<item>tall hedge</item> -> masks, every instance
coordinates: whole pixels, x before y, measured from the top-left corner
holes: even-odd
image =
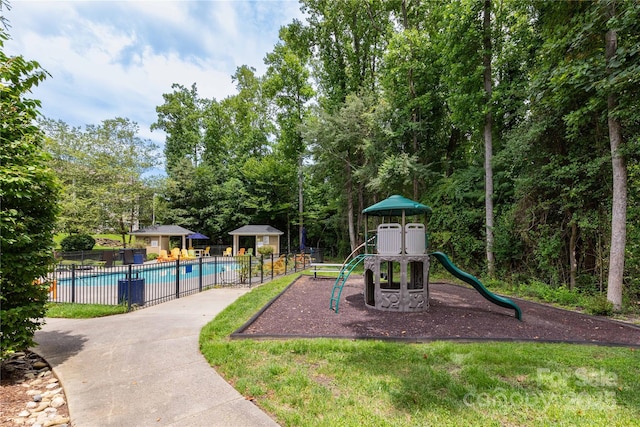
[[[60,243],[61,248],[63,252],[82,251],[88,251],[92,250],[96,242],[94,238],[90,235],[81,233],[65,237]]]
[[[53,229],[58,209],[57,204],[59,188],[54,174],[47,164],[47,158],[42,148],[44,136],[34,123],[40,105],[39,101],[25,98],[32,88],[45,79],[46,75],[37,62],[25,60],[21,57],[6,57],[3,47],[8,35],[0,27],[0,306],[0,340],[1,344],[0,359],[33,345],[34,332],[42,326],[48,292],[46,283],[38,284],[46,275],[53,261]]]

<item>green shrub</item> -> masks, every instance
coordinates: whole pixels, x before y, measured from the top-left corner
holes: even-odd
[[[257,251],[258,253],[264,256],[271,255],[274,251],[273,247],[271,246],[262,246],[257,249]]]
[[[95,239],[91,236],[87,234],[76,234],[65,237],[60,244],[62,251],[66,252],[81,251],[87,251],[92,250],[96,243]]]
[[[585,308],[586,312],[593,315],[608,316],[612,315],[614,311],[613,303],[607,300],[606,295],[600,294],[590,298],[586,299]]]
[[[53,171],[48,165],[49,159],[43,148],[45,137],[41,130],[35,125],[39,104],[37,100],[25,98],[37,84],[45,79],[47,73],[35,62],[26,60],[20,56],[8,58],[3,51],[4,42],[9,36],[0,25],[0,76],[1,83],[0,110],[0,197],[2,201],[0,209],[0,246],[2,250],[2,261],[0,267],[0,359],[34,345],[34,333],[42,326],[49,286],[36,284],[49,272],[53,262],[53,230],[58,210],[59,184]]]
[[[157,259],[159,255],[160,254],[156,253],[151,252],[153,253],[148,253],[146,257],[147,261],[152,261]]]

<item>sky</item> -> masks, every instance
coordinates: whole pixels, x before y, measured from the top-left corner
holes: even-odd
[[[5,43],[5,54],[21,55],[27,60],[35,60],[51,75],[35,89],[30,97],[42,101],[41,113],[47,118],[64,121],[71,126],[99,125],[104,120],[123,117],[138,123],[141,137],[163,145],[164,133],[158,130],[151,132],[150,125],[157,120],[156,107],[163,104],[162,94],[171,92],[173,82],[188,87],[196,83],[200,97],[219,100],[236,93],[231,76],[240,65],[255,67],[258,76],[265,73],[263,59],[276,45],[280,27],[291,23],[294,18],[304,20],[299,4],[296,0],[203,0],[199,1],[159,0],[115,1],[10,0],[10,9],[4,7],[0,12],[8,20],[10,40]]]

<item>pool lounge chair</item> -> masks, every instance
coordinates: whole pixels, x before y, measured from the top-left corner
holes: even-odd
[[[237,255],[240,256],[244,256],[245,254],[245,248],[240,248]]]
[[[104,267],[113,267],[114,255],[113,251],[108,250],[110,251],[104,251],[102,254],[102,260],[105,262]]]
[[[223,252],[223,256],[232,256],[232,249],[233,248],[229,247]]]
[[[157,257],[156,261],[159,263],[166,262],[175,261],[176,258],[174,258],[168,254],[166,250],[160,250],[159,256]]]
[[[191,255],[190,255],[188,250],[186,249],[182,249],[180,255],[180,259],[183,260],[191,260],[196,259],[195,252],[192,257]]]
[[[207,246],[202,253],[202,256],[204,257],[208,257],[212,256],[210,254],[210,246]]]

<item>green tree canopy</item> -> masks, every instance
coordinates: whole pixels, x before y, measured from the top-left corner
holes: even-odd
[[[46,78],[47,74],[36,61],[27,61],[21,56],[8,57],[4,52],[4,43],[8,36],[0,27],[0,215],[0,306],[0,330],[1,358],[34,345],[33,338],[35,331],[42,326],[48,294],[47,287],[36,281],[47,276],[53,260],[53,231],[58,210],[58,184],[54,174],[47,164],[48,158],[43,149],[44,135],[35,124],[41,102],[26,97],[31,90]]]

